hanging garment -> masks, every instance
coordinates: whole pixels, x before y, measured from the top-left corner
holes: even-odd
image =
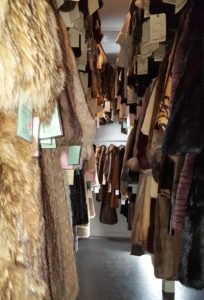
[[[5,300],[14,299],[18,300],[37,299],[41,300],[46,299],[50,299],[50,295],[48,285],[47,266],[45,248],[45,228],[41,195],[40,172],[37,159],[32,158],[32,145],[17,137],[16,134],[16,118],[10,118],[2,114],[0,116],[1,129],[0,132],[0,147],[1,151],[0,158],[1,181],[0,190],[0,230],[1,234],[0,243],[0,297]]]
[[[191,16],[191,20],[189,26],[190,30],[188,38],[188,47],[186,53],[183,74],[182,78],[181,78],[175,95],[175,99],[170,118],[167,128],[163,148],[166,153],[170,155],[177,155],[190,152],[195,153],[201,152],[204,142],[204,121],[203,117],[204,111],[203,77],[202,79],[203,71],[202,67],[203,55],[203,41],[204,29],[203,25],[204,19],[204,9],[203,2],[199,0],[195,4]]]
[[[180,266],[179,271],[179,281],[183,284],[192,288],[199,289],[204,289],[204,263],[203,259],[204,243],[204,204],[203,200],[204,194],[204,156],[202,151],[195,159],[195,164],[193,174],[193,179],[189,196],[188,201],[187,209],[183,227],[182,236],[182,249]]]
[[[0,70],[1,68],[0,79],[1,90],[0,99],[0,110],[8,114],[14,114],[18,107],[19,99],[19,92],[21,88],[25,93],[25,97],[24,101],[33,105],[33,109],[40,118],[44,120],[48,120],[55,107],[56,99],[63,89],[65,78],[57,26],[56,19],[51,7],[47,1],[43,0],[41,1],[35,0],[30,3],[26,2],[8,0],[6,5],[4,0],[2,9],[6,7],[5,14],[1,21],[6,25],[2,26],[0,37]]]
[[[65,299],[75,300],[78,292],[78,283],[74,253],[74,249],[72,229],[70,218],[71,211],[69,211],[68,201],[70,201],[67,188],[66,187],[68,183],[65,186],[64,170],[61,169],[60,162],[60,156],[61,152],[60,149],[53,150],[45,149],[41,153],[40,161],[42,177],[42,195],[44,210],[46,236],[46,253],[48,273],[51,292],[51,299],[60,300]]]
[[[190,190],[193,177],[193,171],[195,158],[195,154],[188,153],[186,155],[183,167],[181,171],[179,182],[176,195],[175,204],[172,213],[171,223],[171,227],[176,230],[180,230],[182,229],[183,223],[185,217],[187,206],[187,201]]]
[[[100,222],[105,224],[112,225],[118,223],[118,220],[116,208],[112,208],[111,205],[111,192],[108,192],[108,184],[101,186],[101,188],[102,198],[100,214]]]
[[[169,226],[170,204],[170,194],[168,190],[162,190],[157,200],[156,207],[155,222],[154,245],[154,273],[156,277],[168,280],[177,280],[178,276],[178,272],[180,259],[181,255],[181,234],[176,231],[172,237],[169,233]]]
[[[84,225],[88,223],[89,222],[88,217],[88,213],[86,199],[86,195],[83,176],[82,170],[75,170],[74,179],[74,185],[70,186],[70,194],[72,206],[73,224],[73,226]]]

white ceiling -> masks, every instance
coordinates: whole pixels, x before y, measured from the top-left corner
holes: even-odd
[[[104,34],[104,37],[102,41],[102,45],[108,57],[109,62],[111,63],[115,63],[116,58],[117,54],[119,51],[120,47],[115,42],[117,35],[121,28],[125,18],[129,10],[129,8],[130,0],[103,0],[104,4],[101,10],[100,9],[100,14],[102,26],[102,30]]]

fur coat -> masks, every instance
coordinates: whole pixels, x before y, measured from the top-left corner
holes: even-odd
[[[67,31],[65,26],[61,18],[58,13],[58,23],[60,27],[63,38],[64,43],[65,51],[66,66],[68,74],[70,78],[69,79],[72,85],[72,91],[68,91],[71,95],[71,99],[76,116],[78,118],[82,131],[82,136],[78,143],[82,142],[84,146],[83,148],[88,148],[83,151],[85,158],[90,158],[93,152],[92,147],[93,142],[96,132],[96,128],[95,121],[92,116],[89,110],[85,93],[84,92],[77,67],[76,60],[73,52],[69,44],[69,40]]]
[[[42,154],[40,159],[40,163],[42,175],[42,193],[46,230],[46,255],[47,259],[49,280],[51,292],[51,299],[56,300],[75,300],[78,292],[78,284],[74,252],[73,237],[69,214],[71,214],[67,201],[70,201],[66,188],[67,184],[64,177],[64,170],[61,169],[59,157],[61,153],[60,149],[51,150],[45,149],[47,150],[42,150]]]
[[[0,172],[1,176],[0,195],[0,230],[1,234],[0,243],[0,298],[6,300],[14,299],[19,300],[35,299],[36,300],[49,299],[48,279],[47,278],[45,253],[44,224],[43,211],[41,197],[40,171],[37,160],[32,158],[32,146],[16,136],[16,119],[0,114],[0,121],[1,126],[0,135],[0,147],[1,151],[0,158]]]
[[[183,284],[192,288],[199,289],[204,289],[204,259],[203,255],[204,251],[204,205],[203,201],[204,193],[204,154],[203,152],[197,156],[195,160],[195,164],[193,174],[193,179],[190,192],[188,199],[188,204],[186,214],[184,221],[182,239],[182,252],[180,265],[179,272],[179,281]]]
[[[203,83],[203,60],[204,56],[203,52],[204,18],[204,10],[203,1],[200,0],[196,1],[192,11],[189,26],[188,42],[186,52],[183,73],[179,82],[175,95],[174,103],[172,109],[170,119],[168,124],[164,141],[164,151],[169,155],[177,155],[190,152],[197,153],[201,152],[204,144],[204,122],[203,118],[204,110]]]
[[[1,90],[0,93],[0,110],[8,114],[15,113],[18,106],[18,97],[20,88],[24,89],[26,97],[25,101],[32,103],[34,109],[37,115],[42,119],[47,120],[54,109],[56,99],[64,87],[64,72],[62,60],[62,55],[59,40],[56,19],[52,9],[48,2],[44,0],[40,1],[36,0],[30,2],[24,1],[3,0],[0,10],[0,79]]]

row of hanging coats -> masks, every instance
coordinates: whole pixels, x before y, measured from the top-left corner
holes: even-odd
[[[134,73],[134,66],[138,67],[139,61],[134,57],[141,53],[139,45],[142,38],[142,24],[148,16],[144,17],[144,8],[139,1],[132,1],[130,7],[129,27],[126,25],[126,35],[129,44],[133,46],[127,60],[121,53],[117,62],[128,80],[130,86],[135,92],[137,101],[134,126],[132,126],[128,138],[119,172],[119,199],[124,198],[120,194],[128,196],[131,211],[128,229],[132,228],[132,255],[141,255],[147,252],[153,255],[154,268],[156,277],[170,280],[178,280],[185,285],[193,288],[200,289],[204,288],[204,238],[204,193],[203,189],[204,167],[204,155],[203,151],[204,141],[204,95],[203,91],[204,67],[203,63],[204,53],[204,4],[202,0],[187,1],[179,13],[172,19],[168,17],[172,15],[172,5],[152,0],[150,4],[150,13],[166,13],[169,26],[168,45],[165,45],[166,53],[161,62],[153,67],[154,73],[143,75]],[[106,156],[100,153],[108,153],[110,161],[116,147],[110,146],[107,151],[103,145],[96,152],[99,179],[99,183],[102,185],[101,194],[109,188],[108,183],[112,183],[105,162]],[[109,209],[115,207],[114,197],[110,193],[106,202]],[[148,67],[155,63],[150,55],[147,60]],[[128,105],[124,92],[121,99]],[[120,51],[127,51],[124,44]],[[125,58],[125,65],[119,63]],[[127,28],[133,28],[131,33]],[[103,186],[103,180],[108,182]],[[107,197],[102,197],[103,201]]]

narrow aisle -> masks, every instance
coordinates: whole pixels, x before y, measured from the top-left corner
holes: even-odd
[[[92,238],[85,240],[79,240],[79,250],[77,254],[77,262],[80,288],[80,292],[78,300],[160,300],[164,299],[169,300],[173,298],[167,297],[163,298],[162,293],[162,284],[161,280],[154,278],[153,269],[150,256],[136,257],[130,255],[130,244],[127,239],[104,238]],[[204,300],[204,291],[197,291],[186,288],[177,283],[176,286],[176,291],[174,300]]]

